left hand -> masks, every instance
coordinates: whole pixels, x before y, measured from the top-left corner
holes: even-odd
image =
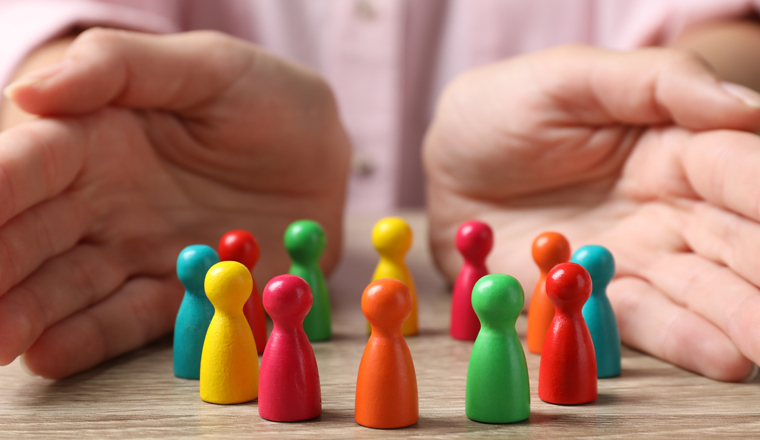
[[[748,132],[760,128],[760,102],[749,105],[728,92],[703,62],[681,51],[648,49],[625,53],[576,46],[563,47],[509,60],[466,73],[447,87],[426,137],[423,154],[428,179],[430,236],[436,264],[450,280],[454,278],[462,261],[453,244],[457,225],[474,217],[490,223],[495,233],[495,247],[488,261],[491,271],[513,274],[532,292],[538,271],[530,256],[531,242],[542,231],[553,230],[566,235],[574,248],[593,243],[608,247],[616,257],[617,276],[608,289],[625,343],[682,367],[718,380],[737,381],[749,376],[760,357],[760,338],[756,323],[760,312],[760,172],[760,138]]]

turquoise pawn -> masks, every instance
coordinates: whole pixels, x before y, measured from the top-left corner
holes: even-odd
[[[209,269],[220,260],[215,250],[209,246],[201,245],[191,245],[182,250],[177,261],[177,274],[186,291],[175,322],[173,360],[175,377],[198,380],[200,376],[200,367],[202,350],[207,330],[214,314],[214,308],[204,292],[204,280]]]
[[[530,414],[530,389],[527,365],[524,352],[514,325],[524,305],[524,294],[520,283],[512,276],[501,274],[491,274],[480,278],[473,288],[471,299],[473,308],[481,322],[481,328],[472,349],[467,374],[465,405],[465,412],[468,418],[476,421],[488,423],[512,423],[527,419]]]
[[[612,307],[606,293],[607,286],[615,275],[615,263],[612,254],[604,247],[596,245],[589,245],[579,248],[572,257],[571,261],[581,265],[587,270],[592,280],[592,293],[582,309],[582,313],[592,338],[597,362],[597,374],[598,378],[618,377],[621,373],[621,341],[617,321]]]
[[[290,225],[285,233],[284,242],[286,249],[292,260],[289,274],[296,275],[307,281],[312,291],[313,303],[311,308],[303,322],[304,331],[311,342],[331,339],[331,321],[330,300],[326,282],[319,264],[319,260],[326,247],[326,237],[323,229],[317,222],[310,220],[298,220]]]

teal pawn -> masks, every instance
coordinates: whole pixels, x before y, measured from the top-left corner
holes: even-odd
[[[216,251],[209,246],[201,245],[191,245],[182,250],[177,261],[177,274],[186,291],[175,321],[173,359],[175,377],[198,380],[200,376],[200,366],[202,350],[207,330],[214,314],[214,308],[205,293],[204,282],[207,272],[212,266],[220,261]]]
[[[598,378],[618,377],[621,373],[621,341],[617,321],[613,310],[606,293],[607,286],[615,275],[615,264],[613,256],[606,248],[596,245],[589,245],[579,248],[572,257],[571,261],[581,265],[587,270],[592,280],[592,293],[582,309],[582,313],[592,338],[597,362],[597,374]]]
[[[312,307],[303,322],[304,331],[310,341],[323,341],[331,338],[331,321],[330,300],[326,282],[320,267],[319,260],[326,247],[326,237],[323,229],[317,222],[310,220],[298,220],[290,225],[285,233],[284,244],[292,260],[289,274],[296,275],[307,281],[312,291],[313,299]]]
[[[526,358],[514,325],[524,305],[524,294],[520,283],[512,276],[501,274],[491,274],[481,278],[474,286],[471,299],[473,308],[481,323],[481,328],[473,347],[469,362],[466,387],[465,414],[472,420],[488,423],[512,423],[527,419],[530,414],[530,389]]]

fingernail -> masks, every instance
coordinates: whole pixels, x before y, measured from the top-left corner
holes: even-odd
[[[64,69],[68,65],[68,61],[65,60],[58,63],[41,68],[21,77],[7,86],[3,91],[4,96],[9,99],[13,99],[17,91],[22,88],[31,86],[39,83],[54,76]]]
[[[756,363],[753,367],[753,369],[749,376],[742,381],[745,382],[750,382],[757,377],[758,373],[760,370],[760,369]]]
[[[19,363],[23,371],[30,376],[34,377],[38,377],[40,376],[36,374],[31,371],[28,367],[25,360],[25,354],[22,354],[19,358]]]
[[[747,87],[735,83],[727,82],[721,82],[720,84],[725,91],[741,101],[746,105],[754,109],[760,108],[760,93]]]

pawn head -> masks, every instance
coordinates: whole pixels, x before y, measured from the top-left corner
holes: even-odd
[[[579,248],[574,254],[571,261],[579,264],[587,270],[592,280],[592,284],[598,288],[602,287],[606,287],[613,278],[615,274],[615,262],[611,252],[604,247],[596,245],[589,245]]]
[[[524,305],[524,292],[519,282],[510,275],[500,274],[492,274],[481,277],[475,285],[472,292],[472,306],[482,324],[493,328],[514,325]]]
[[[243,305],[251,294],[253,285],[251,273],[248,269],[240,263],[233,261],[223,261],[212,266],[209,270],[206,276],[204,285],[207,297],[216,308],[233,311],[238,310],[242,312]]]
[[[466,260],[476,262],[483,262],[493,247],[493,233],[491,228],[484,222],[474,220],[463,223],[459,228],[456,237],[456,246]]]
[[[532,250],[532,255],[535,262],[543,273],[548,273],[555,265],[569,261],[571,255],[569,241],[562,235],[555,232],[545,232],[536,237],[533,243]]]
[[[546,280],[546,291],[549,298],[556,307],[565,309],[572,308],[581,308],[589,298],[592,290],[592,283],[590,275],[583,267],[576,263],[569,262],[559,264],[552,269],[549,273]]]
[[[375,224],[372,233],[372,242],[377,251],[382,255],[403,256],[411,248],[413,237],[412,231],[407,222],[398,217],[388,217],[382,219]]]
[[[178,278],[181,282],[187,291],[196,292],[202,292],[205,278],[208,271],[212,266],[220,261],[219,257],[214,249],[205,245],[192,245],[183,249],[179,254],[176,265]]]
[[[259,257],[260,252],[258,243],[256,239],[250,232],[243,230],[232,230],[223,235],[219,242],[218,246],[219,258],[223,261],[236,261],[251,269],[254,267]]]
[[[313,302],[312,293],[309,284],[299,276],[287,274],[278,276],[270,280],[265,287],[263,293],[263,305],[268,314],[276,321],[292,321],[295,323],[302,323],[311,308]]]
[[[313,261],[318,260],[324,251],[326,244],[326,237],[323,229],[320,224],[312,220],[299,220],[292,223],[287,229],[284,236],[284,244],[287,251],[293,260],[301,262]]]
[[[412,297],[410,291],[404,283],[394,279],[380,279],[369,284],[364,291],[362,296],[361,303],[362,311],[373,327],[378,326],[384,328],[396,328],[400,331],[403,323],[411,313],[412,307]]]

